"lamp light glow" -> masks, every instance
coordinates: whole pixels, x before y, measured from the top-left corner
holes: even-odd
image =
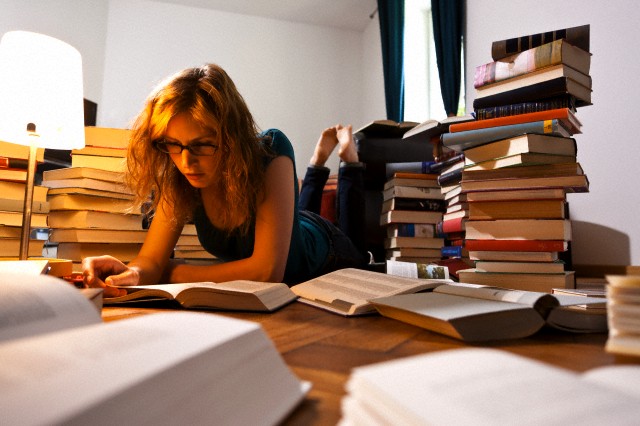
[[[84,131],[82,64],[80,53],[70,45],[57,39],[41,34],[24,31],[12,31],[6,33],[0,41],[0,140],[11,143],[30,146],[30,151],[26,185],[20,258],[26,259],[29,242],[30,222],[37,148],[62,149],[82,148],[85,144]]]

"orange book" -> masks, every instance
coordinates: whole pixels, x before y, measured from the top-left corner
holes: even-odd
[[[576,134],[581,133],[581,123],[570,109],[566,108],[560,108],[556,109],[548,110],[501,117],[483,120],[477,120],[460,123],[451,124],[449,128],[450,133],[481,129],[492,127],[548,120],[557,119],[563,122],[567,127],[571,134]]]

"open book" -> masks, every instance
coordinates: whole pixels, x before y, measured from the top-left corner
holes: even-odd
[[[417,292],[437,287],[452,280],[408,278],[360,269],[346,268],[329,273],[303,283],[296,285],[291,288],[294,293],[299,296],[298,301],[346,316],[360,315],[375,312],[375,308],[368,300],[380,297]]]
[[[637,424],[640,412],[640,365],[620,365],[601,367],[579,374],[506,352],[493,349],[474,348],[450,350],[404,358],[354,369],[347,385],[347,395],[342,402],[342,424],[469,425],[510,425],[517,424],[540,425],[628,425]]]
[[[119,288],[127,290],[127,295],[103,299],[105,304],[116,304],[135,301],[164,300],[173,300],[179,303],[183,308],[194,308],[228,310],[257,311],[273,311],[295,300],[296,296],[286,284],[280,283],[272,283],[239,280],[220,283],[207,282],[172,284],[166,284],[139,286],[120,286]]]
[[[295,377],[283,361],[273,344],[257,323],[229,318],[209,313],[177,312],[144,315],[129,319],[104,323],[94,305],[71,285],[54,277],[1,274],[0,279],[0,374],[0,412],[5,424],[275,424],[283,420],[303,398],[309,386]]]
[[[436,286],[431,292],[407,295],[402,295],[372,299],[371,303],[382,315],[466,341],[481,341],[527,337],[539,331],[545,324],[562,330],[576,332],[603,332],[607,331],[606,302],[601,298],[561,295],[517,290],[463,283]]]

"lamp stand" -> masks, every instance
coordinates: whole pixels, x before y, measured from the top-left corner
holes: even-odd
[[[20,260],[27,260],[30,242],[31,222],[32,204],[34,189],[34,182],[36,171],[37,150],[38,146],[37,139],[39,136],[36,132],[36,125],[30,122],[27,126],[28,137],[30,141],[26,184],[25,187],[25,192],[23,212],[22,230],[19,257]]]

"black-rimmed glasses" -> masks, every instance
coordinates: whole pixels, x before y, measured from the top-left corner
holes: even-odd
[[[183,145],[178,143],[165,141],[164,140],[153,141],[153,146],[159,151],[170,154],[181,154],[184,149],[193,155],[198,156],[211,156],[215,154],[218,148],[218,145],[205,143],[195,143],[187,145]]]

